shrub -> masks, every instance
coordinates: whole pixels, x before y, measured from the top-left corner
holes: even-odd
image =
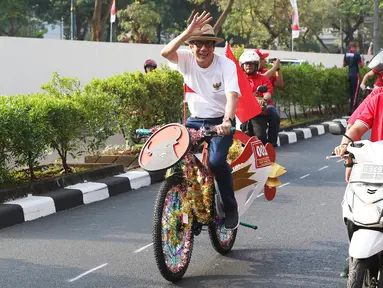
[[[26,95],[19,95],[16,97],[10,96],[2,101],[2,110],[6,132],[10,140],[9,147],[9,152],[14,158],[16,165],[21,166],[26,165],[29,170],[31,179],[35,179],[34,168],[39,163],[38,160],[44,157],[49,144],[47,140],[48,128],[43,116],[44,112],[44,104],[45,98],[43,94],[37,93],[38,94]]]

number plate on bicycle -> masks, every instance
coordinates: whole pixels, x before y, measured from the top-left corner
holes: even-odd
[[[258,140],[256,141],[251,143],[254,155],[255,155],[256,159],[256,166],[257,170],[259,168],[265,167],[270,165],[270,159],[265,147],[260,140]]]
[[[146,142],[141,150],[138,160],[140,167],[147,171],[157,171],[166,169],[174,165],[184,157],[189,148],[191,141],[189,133],[183,125],[177,123],[173,123],[164,126],[154,133]]]

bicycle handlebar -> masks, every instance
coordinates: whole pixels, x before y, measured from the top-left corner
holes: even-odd
[[[136,129],[136,134],[141,135],[150,135],[152,134],[152,130],[150,129]]]
[[[136,129],[136,134],[139,135],[148,135],[148,136],[152,134],[153,133],[151,129]],[[206,136],[215,136],[217,135],[216,131],[212,130],[207,130]],[[230,134],[233,136],[237,128],[233,127],[231,128],[230,129]]]

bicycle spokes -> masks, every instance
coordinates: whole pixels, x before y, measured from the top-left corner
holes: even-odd
[[[174,273],[177,272],[185,266],[187,258],[186,255],[190,248],[190,239],[193,232],[192,231],[191,227],[193,219],[187,214],[182,211],[182,204],[186,196],[186,191],[178,186],[173,186],[168,192],[165,199],[164,207],[162,217],[162,239],[163,251],[168,269]]]
[[[226,247],[230,245],[234,231],[235,230],[229,229],[231,230],[226,229],[224,225],[224,218],[220,218],[222,219],[216,219],[215,221],[215,225],[216,233],[218,237],[218,239],[217,239],[220,243],[222,247]]]

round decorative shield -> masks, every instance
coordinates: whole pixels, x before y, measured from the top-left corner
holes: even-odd
[[[188,150],[191,142],[190,136],[187,130],[183,125],[177,123],[173,123],[164,126],[154,133],[145,143],[140,153],[138,161],[140,167],[147,171],[155,171],[167,169],[181,160]]]

